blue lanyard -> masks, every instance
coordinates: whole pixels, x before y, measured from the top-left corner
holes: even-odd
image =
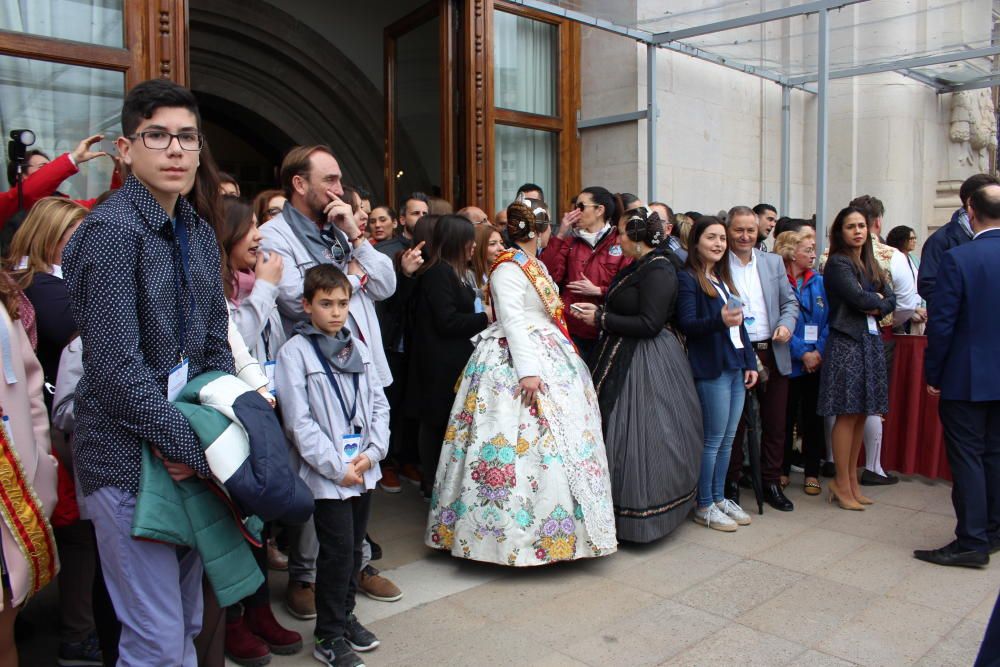
[[[177,272],[175,267],[175,276],[177,295],[175,302],[176,306],[179,332],[180,355],[182,359],[185,357],[186,347],[187,323],[188,317],[192,317],[195,310],[195,301],[193,291],[193,286],[189,267],[190,255],[189,244],[186,225],[182,220],[174,219],[173,224],[174,234],[181,267],[181,271]],[[189,298],[188,313],[184,312],[181,302],[183,286],[186,286]]]
[[[311,344],[336,395],[348,426],[352,426],[357,410],[358,403],[359,373],[351,373],[353,383],[354,403],[349,413],[341,391],[330,366],[327,360],[322,353],[318,343],[315,338],[311,336],[307,336]]]

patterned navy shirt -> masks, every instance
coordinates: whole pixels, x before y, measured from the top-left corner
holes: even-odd
[[[87,216],[64,251],[62,266],[83,344],[83,375],[76,390],[74,464],[85,496],[107,485],[137,494],[139,484],[142,440],[157,446],[167,459],[184,463],[206,476],[210,472],[200,444],[184,416],[166,399],[167,377],[181,356],[180,325],[183,316],[186,332],[183,352],[189,360],[189,380],[210,369],[234,373],[233,356],[227,339],[228,315],[221,281],[219,252],[213,230],[182,196],[176,207],[176,225],[185,225],[189,242],[189,282],[185,279],[173,222],[148,190],[133,175],[122,188]]]

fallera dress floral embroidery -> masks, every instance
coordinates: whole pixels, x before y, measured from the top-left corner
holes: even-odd
[[[542,265],[522,254],[497,263],[489,281],[498,321],[475,338],[476,348],[463,373],[448,424],[431,501],[426,544],[460,557],[512,566],[530,566],[611,554],[617,547],[608,468],[598,406],[589,371],[551,314],[562,310],[557,293]],[[540,376],[545,391],[531,408],[523,406],[518,395],[520,377]],[[555,293],[555,302],[544,304],[541,295]]]

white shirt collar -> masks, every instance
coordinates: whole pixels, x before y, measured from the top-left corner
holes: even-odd
[[[756,258],[756,252],[751,251],[751,258],[749,262],[745,264],[742,261],[735,253],[730,250],[729,253],[731,266],[742,269],[748,269],[755,268]]]

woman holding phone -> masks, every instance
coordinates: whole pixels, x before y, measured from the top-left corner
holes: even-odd
[[[724,486],[734,439],[744,404],[746,391],[754,386],[758,380],[757,361],[748,334],[743,324],[742,301],[734,285],[726,258],[727,230],[718,218],[706,216],[698,219],[689,233],[687,264],[678,276],[677,324],[687,337],[688,355],[702,409],[704,439],[694,521],[707,527],[726,532],[736,531],[739,525],[750,525],[750,517],[738,504],[724,497]]]

